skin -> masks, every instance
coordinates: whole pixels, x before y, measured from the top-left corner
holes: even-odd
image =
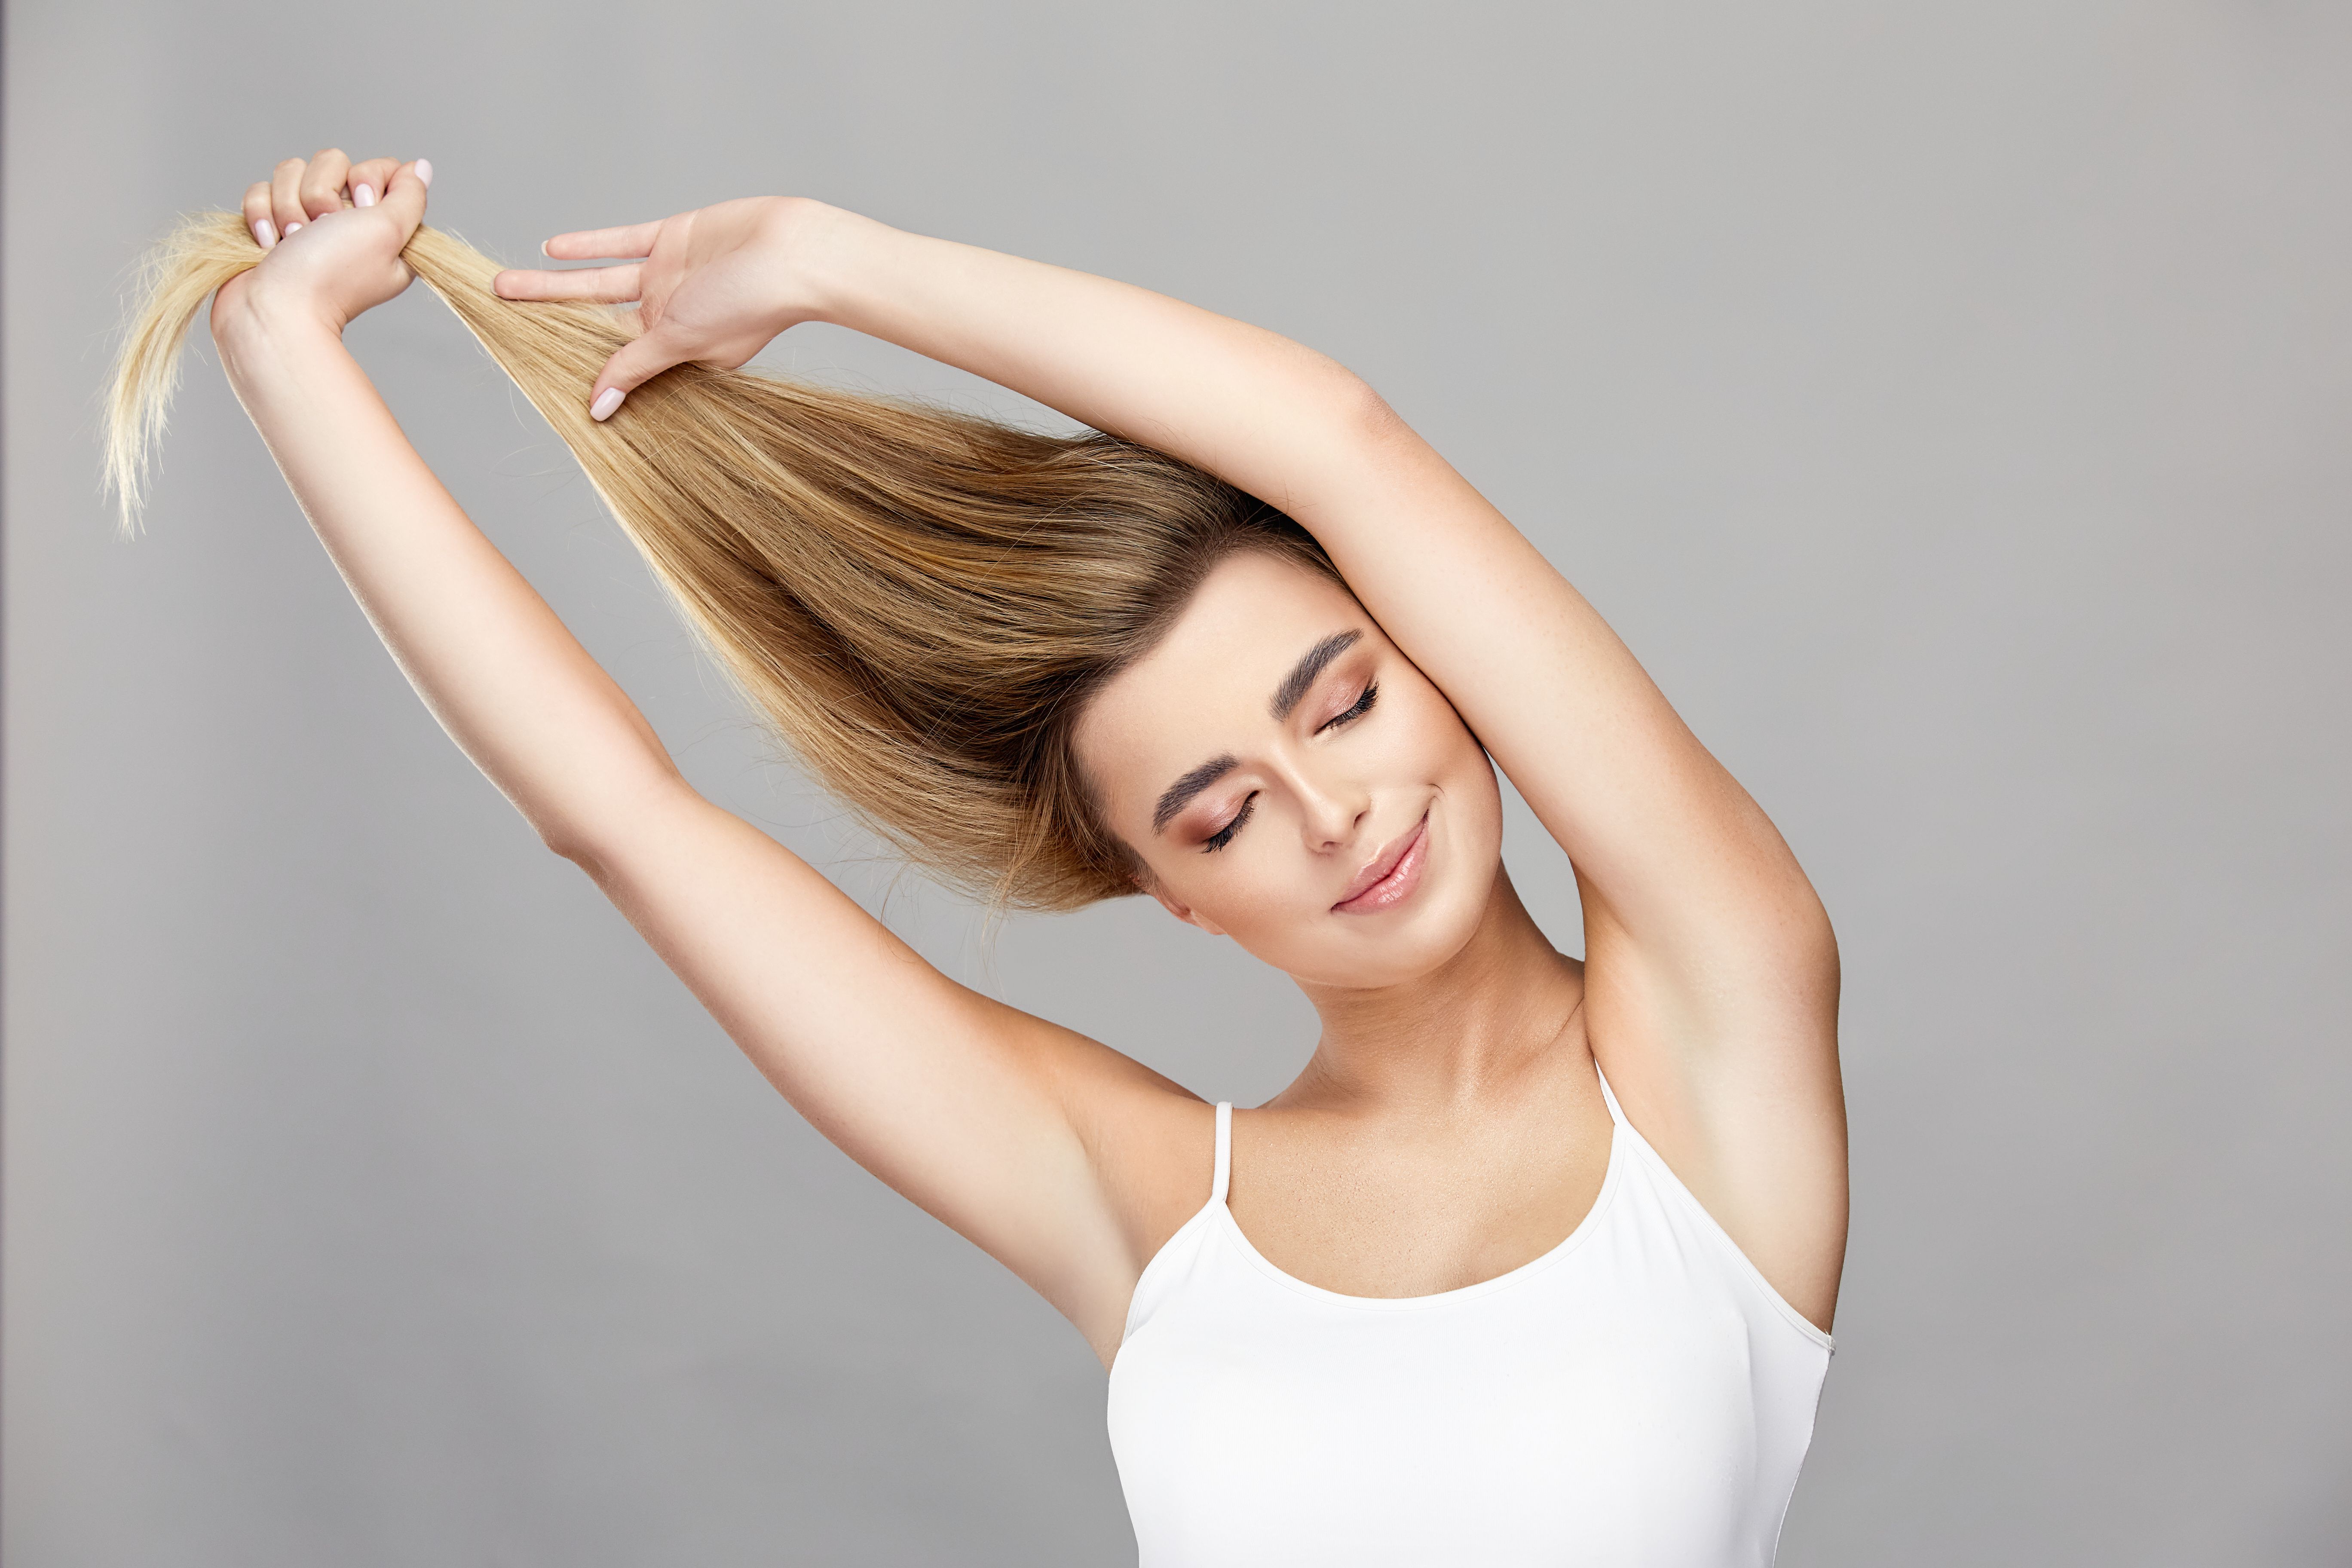
[[[1266,1106],[1235,1113],[1232,1207],[1242,1228],[1278,1268],[1348,1295],[1416,1296],[1486,1279],[1549,1250],[1590,1210],[1612,1140],[1596,1062],[1633,1121],[1780,1294],[1817,1326],[1831,1327],[1846,1232],[1845,1127],[1836,1052],[1837,947],[1822,903],[1764,813],[1693,736],[1628,651],[1562,575],[1357,376],[1293,341],[1126,284],[898,230],[803,198],[760,197],[548,242],[550,258],[613,266],[501,274],[507,298],[637,300],[637,334],[581,394],[601,417],[625,417],[626,391],[689,359],[733,367],[800,321],[844,324],[992,379],[1096,427],[1160,447],[1284,508],[1324,544],[1348,584],[1254,552],[1221,563],[1157,645],[1097,694],[1077,725],[1077,759],[1167,911],[1289,973],[1318,1010],[1323,1032],[1301,1077]],[[424,213],[428,170],[331,152],[284,163],[247,195],[263,264],[219,290],[211,321],[231,381],[353,595],[437,719],[555,851],[591,875],[792,1104],[869,1171],[1004,1263],[1067,1315],[1108,1367],[1144,1264],[1209,1194],[1212,1108],[1108,1046],[982,995],[938,973],[802,859],[690,790],[644,718],[434,479],[340,339],[347,321],[406,288],[399,249]],[[1501,863],[1498,764],[1569,858],[1583,900],[1586,960],[1564,958],[1528,917]],[[1419,833],[1406,895],[1379,909],[1336,908],[1365,871]],[[1310,648],[1354,632],[1286,710],[1271,699]],[[1217,776],[1163,823],[1155,810],[1172,784],[1214,758]]]

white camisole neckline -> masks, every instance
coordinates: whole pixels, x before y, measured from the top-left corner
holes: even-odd
[[[1629,1122],[1602,1077],[1612,1139],[1601,1185],[1587,1213],[1554,1247],[1504,1273],[1451,1290],[1402,1298],[1351,1296],[1298,1279],[1260,1254],[1229,1211],[1232,1105],[1218,1104],[1212,1194],[1142,1269],[1109,1375],[1108,1418],[1144,1568],[1303,1568],[1309,1564],[1640,1564],[1642,1568],[1760,1568],[1769,1563],[1810,1433],[1832,1342],[1782,1299]]]

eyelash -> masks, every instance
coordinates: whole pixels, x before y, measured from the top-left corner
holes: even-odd
[[[1371,709],[1376,701],[1379,690],[1378,684],[1375,680],[1368,683],[1362,694],[1352,707],[1327,722],[1318,731],[1347,722],[1361,716]]]
[[[1254,812],[1254,804],[1256,796],[1254,791],[1245,800],[1240,811],[1223,828],[1204,841],[1204,852],[1213,853],[1222,849],[1227,846]]]
[[[1212,853],[1221,850],[1228,845],[1253,814],[1256,795],[1254,791],[1233,819],[1203,842],[1203,852]],[[1363,693],[1350,708],[1318,728],[1318,732],[1358,719],[1371,710],[1378,698],[1379,685],[1375,680],[1368,683]]]

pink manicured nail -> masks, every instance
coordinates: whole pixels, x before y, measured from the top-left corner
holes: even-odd
[[[429,188],[433,178],[433,169],[429,160],[420,159],[415,162],[415,174],[420,182]]]
[[[272,221],[267,217],[256,222],[253,226],[254,236],[258,246],[266,251],[274,247],[278,237]]]
[[[372,206],[376,202],[376,195],[372,186],[363,183],[353,188],[353,198],[355,206],[362,208]]]
[[[286,236],[289,237],[305,226],[301,222],[289,222],[285,230]]]
[[[593,402],[590,411],[593,419],[601,422],[606,420],[620,405],[626,394],[620,388],[608,388]]]

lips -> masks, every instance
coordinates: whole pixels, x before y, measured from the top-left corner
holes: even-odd
[[[1334,912],[1378,912],[1398,903],[1416,887],[1425,855],[1427,812],[1410,831],[1383,849],[1351,882],[1342,899],[1332,906]]]

